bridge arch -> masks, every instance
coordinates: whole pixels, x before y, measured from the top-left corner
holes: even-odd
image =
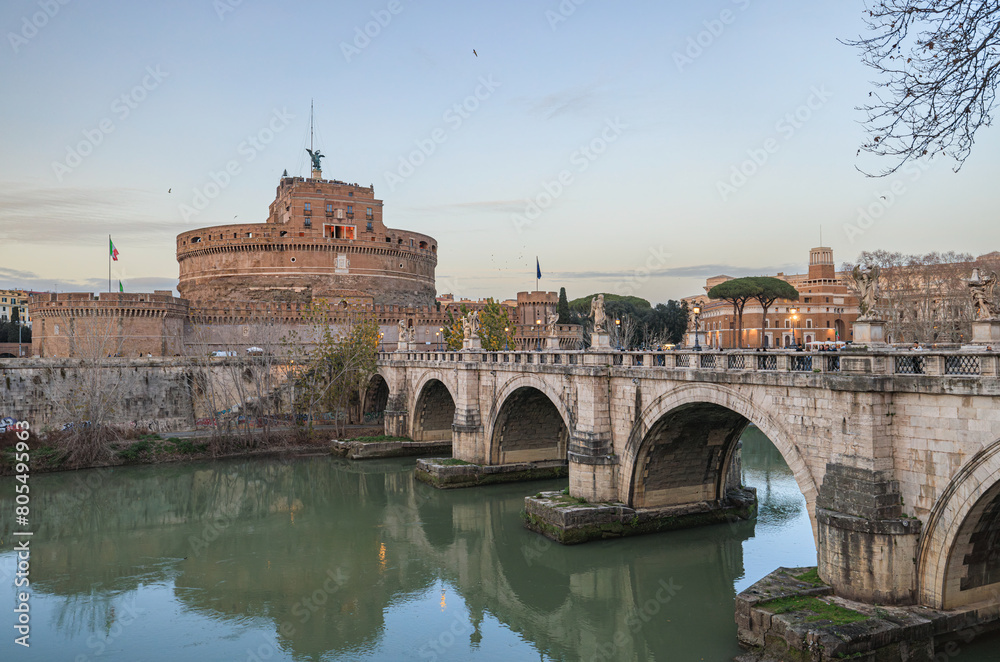
[[[571,419],[564,398],[544,380],[534,375],[518,375],[504,384],[498,391],[491,408],[489,424],[485,430],[485,438],[488,442],[490,462],[496,464],[550,460],[565,460],[567,456]]]
[[[411,438],[416,441],[451,441],[456,407],[455,389],[449,382],[448,377],[439,370],[425,372],[413,389],[413,405],[410,409],[409,429]]]
[[[917,554],[918,599],[920,603],[939,609],[951,609],[987,600],[995,602],[1000,594],[1000,439],[978,452],[956,473],[935,504],[927,520]]]
[[[370,379],[362,395],[362,414],[365,422],[369,422],[374,419],[381,419],[387,407],[390,394],[390,388],[388,382],[382,374],[376,372]]]
[[[753,423],[773,443],[787,463],[807,503],[815,534],[815,501],[819,487],[796,444],[794,434],[766,410],[767,396],[759,392],[750,395],[722,385],[695,384],[680,386],[655,399],[642,411],[627,441],[622,459],[618,499],[637,507],[653,507],[722,498],[725,490],[725,472],[739,437],[749,423]],[[653,453],[656,444],[680,442],[670,455]],[[701,484],[695,485],[694,476],[701,480]]]

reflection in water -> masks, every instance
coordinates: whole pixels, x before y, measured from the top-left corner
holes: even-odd
[[[733,621],[733,593],[780,565],[814,564],[815,552],[804,501],[780,455],[753,427],[745,434],[743,456],[746,482],[759,488],[760,520],[570,547],[560,546],[523,529],[520,520],[524,494],[565,485],[559,481],[440,492],[413,481],[411,460],[356,463],[325,457],[214,462],[106,470],[99,490],[90,494],[80,488],[81,473],[33,477],[32,648],[18,659],[59,660],[407,660],[726,660],[739,653]],[[0,553],[0,604],[12,604],[12,554]],[[0,485],[0,531],[11,532],[12,483]],[[13,647],[9,636],[0,645],[4,654]],[[9,612],[0,621],[11,632]]]

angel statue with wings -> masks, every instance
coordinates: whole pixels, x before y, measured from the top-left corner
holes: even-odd
[[[871,321],[876,319],[875,309],[879,295],[878,288],[878,282],[880,275],[880,268],[876,265],[872,266],[866,270],[862,269],[860,265],[856,265],[853,270],[852,276],[858,292],[860,314],[858,318],[859,321]]]
[[[992,320],[1000,316],[1000,310],[994,302],[994,290],[999,278],[995,272],[990,272],[986,280],[981,277],[979,268],[974,268],[972,276],[967,282],[970,288],[975,308],[976,320]]]

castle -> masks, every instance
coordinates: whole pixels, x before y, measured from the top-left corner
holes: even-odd
[[[31,298],[30,307],[34,322],[32,352],[37,357],[158,356],[201,355],[272,344],[291,331],[309,338],[311,304],[326,301],[333,323],[347,325],[360,314],[373,314],[380,326],[383,349],[394,349],[399,339],[399,323],[402,319],[415,344],[442,350],[449,309],[457,314],[463,304],[470,310],[483,307],[484,302],[436,300],[435,282],[438,246],[433,236],[389,228],[383,223],[383,202],[375,197],[374,188],[323,178],[316,159],[310,178],[282,176],[265,223],[215,225],[178,234],[175,247],[179,267],[178,298],[169,291],[146,293],[38,293]],[[540,341],[539,322],[556,309],[557,296],[552,292],[522,292],[510,305],[518,346],[525,347]],[[581,336],[578,328],[558,328],[562,346],[575,349]]]

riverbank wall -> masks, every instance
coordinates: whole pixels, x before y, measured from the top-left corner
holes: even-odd
[[[248,402],[280,396],[287,371],[287,366],[254,357],[230,357],[207,358],[186,357],[129,359],[109,357],[105,359],[0,359],[0,419],[7,417],[30,423],[35,430],[56,430],[75,425],[106,424],[154,432],[168,432],[212,425],[218,416],[232,414]]]

